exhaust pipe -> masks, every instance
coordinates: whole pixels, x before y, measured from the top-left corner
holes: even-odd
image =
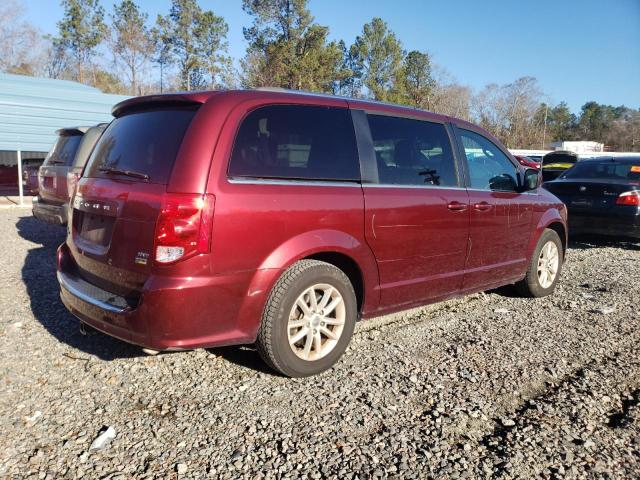
[[[146,354],[152,356],[154,356],[160,353],[158,350],[155,350],[147,348],[143,348],[142,351]]]
[[[80,322],[79,329],[81,335],[86,336],[91,336],[96,334],[97,332],[95,329],[90,326],[85,324],[84,322]]]

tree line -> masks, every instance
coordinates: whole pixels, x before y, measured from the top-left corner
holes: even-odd
[[[328,27],[317,23],[308,7],[308,0],[242,0],[242,8],[253,21],[242,30],[248,46],[244,57],[235,64],[228,53],[228,25],[223,17],[202,8],[196,0],[172,0],[168,13],[152,19],[132,0],[119,0],[108,16],[99,0],[62,0],[63,15],[56,35],[43,35],[24,19],[24,7],[18,0],[6,0],[0,8],[0,71],[73,80],[92,85],[106,92],[136,95],[182,90],[250,88],[269,86],[393,102],[474,121],[485,127],[511,148],[547,148],[550,142],[560,140],[591,140],[601,142],[615,150],[640,151],[640,109],[587,102],[576,116],[564,102],[550,106],[534,77],[522,77],[506,85],[491,84],[476,92],[456,81],[441,67],[433,63],[428,51],[406,50],[401,40],[383,19],[377,17],[366,23],[352,43],[330,39]]]

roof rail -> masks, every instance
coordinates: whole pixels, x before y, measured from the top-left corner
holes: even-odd
[[[296,92],[282,87],[268,86],[264,86],[262,87],[257,87],[253,89],[259,91],[282,92]]]

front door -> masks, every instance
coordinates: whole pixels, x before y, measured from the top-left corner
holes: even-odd
[[[469,227],[468,193],[460,184],[449,136],[445,124],[383,115],[367,115],[375,152],[378,183],[363,183],[365,203],[365,225],[366,239],[375,255],[379,268],[382,309],[402,305],[407,306],[446,297],[461,290]]]
[[[526,254],[529,240],[533,204],[530,193],[517,193],[518,168],[501,149],[485,137],[470,130],[458,129],[467,162],[470,209],[470,246],[463,287],[464,291],[479,290],[503,284],[525,273],[527,261]]]

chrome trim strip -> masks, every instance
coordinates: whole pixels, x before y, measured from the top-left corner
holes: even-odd
[[[387,188],[395,188],[412,189],[431,190],[429,189],[461,190],[463,191],[468,189],[461,187],[451,187],[447,186],[427,185],[413,185],[391,184],[381,184],[383,183],[373,184],[368,183],[366,184],[362,184],[362,187]]]
[[[96,299],[75,288],[67,279],[67,278],[63,273],[58,271],[57,274],[57,278],[61,286],[67,290],[70,294],[83,301],[89,304],[109,312],[120,314],[125,312],[126,308],[121,308],[105,302]]]
[[[360,183],[344,181],[334,181],[294,180],[277,179],[245,178],[240,178],[228,177],[227,181],[232,184],[261,185],[259,184],[268,185],[299,186],[339,187],[388,188],[419,189],[426,190],[428,189],[469,191],[497,193],[532,194],[538,194],[533,191],[529,192],[496,191],[487,189],[477,189],[461,187],[457,187],[430,185],[411,185],[393,184],[371,183]]]
[[[265,178],[257,178],[249,177],[245,178],[231,177],[226,178],[230,184],[246,184],[253,185],[257,184],[276,185],[303,186],[322,186],[355,187],[360,188],[362,184],[358,182],[340,181],[326,181],[304,180],[271,179]]]

